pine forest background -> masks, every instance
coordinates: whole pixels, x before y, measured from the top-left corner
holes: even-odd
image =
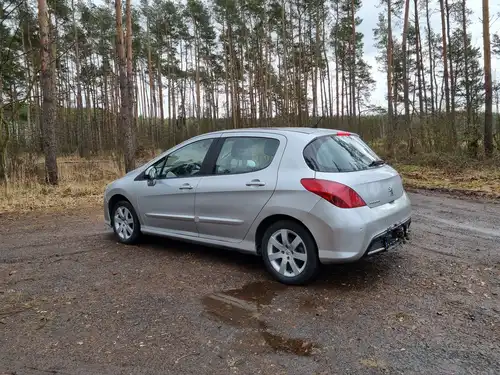
[[[36,177],[38,183],[57,185],[65,174],[62,162],[72,165],[80,160],[109,160],[122,174],[156,153],[199,133],[229,128],[287,126],[315,126],[356,131],[384,157],[396,160],[425,160],[432,166],[464,160],[485,164],[497,163],[500,146],[500,85],[492,78],[491,59],[500,56],[499,15],[489,13],[488,0],[482,0],[483,44],[472,43],[470,24],[477,21],[465,0],[378,0],[378,23],[374,31],[380,71],[376,78],[364,56],[365,36],[360,31],[363,20],[359,16],[362,0],[143,0],[139,2],[63,0],[0,0],[0,180],[4,185],[26,183]],[[371,96],[381,76],[387,91],[383,106],[374,106]],[[437,13],[440,21],[438,25],[430,19]]]

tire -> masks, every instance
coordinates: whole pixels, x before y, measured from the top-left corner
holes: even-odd
[[[119,242],[126,244],[133,244],[137,242],[140,236],[140,223],[133,207],[128,201],[120,201],[112,208],[112,225],[115,236]]]
[[[314,238],[304,226],[296,222],[287,220],[283,220],[272,224],[266,231],[263,237],[261,247],[261,253],[265,266],[274,278],[282,283],[290,285],[304,285],[310,282],[317,276],[320,266],[317,248]]]

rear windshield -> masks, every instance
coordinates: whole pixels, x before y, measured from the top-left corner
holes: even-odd
[[[317,138],[305,147],[303,154],[307,164],[312,170],[320,172],[351,172],[363,170],[382,164],[380,159],[358,136],[352,135],[343,136],[331,135]]]

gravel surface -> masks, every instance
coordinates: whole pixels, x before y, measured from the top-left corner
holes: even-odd
[[[0,374],[273,374],[500,374],[500,205],[490,202],[458,200],[442,195],[412,193],[414,209],[411,241],[401,249],[350,265],[325,267],[317,281],[306,287],[286,287],[272,281],[264,270],[259,258],[218,249],[183,244],[160,238],[147,238],[138,246],[119,245],[105,226],[100,209],[86,209],[64,213],[0,216]]]

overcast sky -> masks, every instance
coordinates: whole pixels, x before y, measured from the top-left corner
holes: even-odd
[[[372,104],[385,106],[386,86],[386,78],[384,74],[379,72],[379,68],[376,60],[377,50],[374,46],[373,30],[376,26],[378,19],[378,15],[383,9],[378,7],[379,0],[364,0],[362,8],[358,16],[364,21],[358,30],[365,34],[364,43],[365,60],[372,66],[372,74],[377,83],[376,89],[372,96]],[[482,0],[467,0],[467,5],[474,13],[470,18],[471,24],[468,31],[472,34],[472,43],[480,47],[482,52]],[[490,0],[490,19],[491,33],[500,33],[500,0]],[[440,33],[441,27],[439,10],[439,2],[435,0],[432,5],[434,12],[432,19],[432,26],[435,31]],[[493,56],[492,67],[492,73],[494,78],[500,79],[500,59]],[[395,36],[399,35],[402,29],[394,29]],[[422,22],[425,22],[425,14],[421,15]],[[423,25],[421,25],[421,33],[425,32]],[[411,6],[411,18],[413,13],[413,3]],[[494,70],[498,70],[496,75]]]

